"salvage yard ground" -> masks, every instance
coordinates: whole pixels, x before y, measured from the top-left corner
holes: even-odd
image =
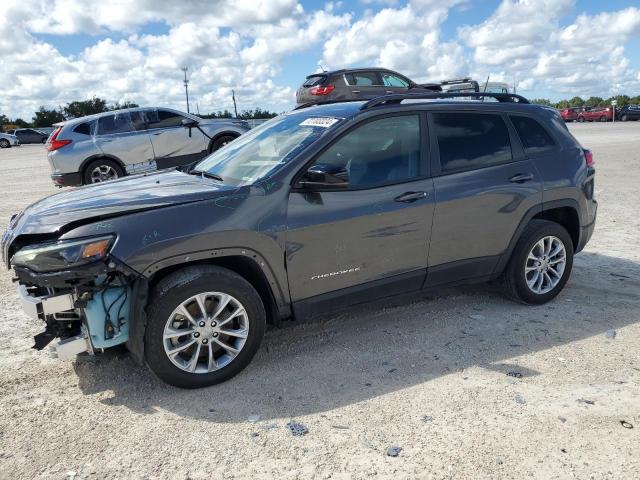
[[[0,478],[370,478],[640,478],[640,122],[607,124],[571,124],[569,128],[585,147],[592,149],[597,163],[596,191],[600,206],[596,231],[587,249],[576,258],[572,279],[556,300],[542,307],[521,306],[504,299],[495,287],[479,286],[444,290],[408,299],[396,299],[302,324],[291,323],[268,332],[259,352],[248,368],[226,384],[190,392],[167,386],[121,351],[65,363],[31,350],[31,336],[41,329],[22,313],[9,271],[0,275]],[[42,145],[0,150],[0,222],[41,197],[55,192]],[[308,434],[294,437],[286,425],[292,419],[308,427]],[[401,447],[397,458],[387,455],[389,447]]]

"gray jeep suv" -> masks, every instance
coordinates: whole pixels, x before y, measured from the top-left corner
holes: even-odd
[[[57,186],[68,186],[103,182],[131,174],[184,165],[197,161],[249,130],[249,126],[245,121],[233,119],[204,120],[196,116],[167,108],[136,108],[107,112],[91,116],[79,118],[56,124],[56,128],[47,141],[48,158],[52,171],[52,179]],[[185,128],[185,123],[191,127]]]
[[[522,97],[506,94],[460,94],[499,98],[500,102],[456,101],[457,93],[437,95],[390,95],[369,101],[347,102],[298,109],[274,118],[204,159],[190,171],[167,170],[59,193],[35,203],[13,217],[1,243],[4,260],[15,272],[25,310],[46,327],[36,338],[36,349],[54,340],[53,348],[60,358],[126,344],[133,357],[171,384],[190,388],[211,385],[230,378],[246,366],[259,348],[267,322],[302,318],[373,299],[445,285],[502,279],[507,295],[532,306],[553,300],[569,279],[575,253],[581,251],[592,235],[596,217],[593,158],[572,136],[556,110],[527,103]]]

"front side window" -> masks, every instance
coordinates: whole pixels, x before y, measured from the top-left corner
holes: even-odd
[[[181,126],[181,122],[185,117],[177,113],[168,110],[159,109],[155,110],[146,111],[148,128],[152,129],[159,128],[167,128]]]
[[[195,172],[204,171],[222,178],[224,182],[237,185],[250,184],[273,173],[292,159],[300,152],[336,125],[340,123],[341,119],[330,117],[311,117],[291,114],[280,116],[268,121],[244,134],[235,140],[203,160],[194,168]]]
[[[129,112],[121,112],[99,118],[98,123],[98,135],[103,135],[130,132],[134,129],[131,124]]]
[[[555,146],[555,142],[546,130],[535,120],[528,117],[520,116],[509,116],[515,127],[524,149],[528,153],[535,153],[553,148]]]
[[[468,170],[509,162],[512,160],[512,154],[508,130],[501,116],[497,114],[471,113],[432,113],[433,126],[438,142],[441,170],[445,173]]]
[[[348,182],[349,188],[355,189],[372,187],[389,183],[395,183],[417,178],[425,173],[421,171],[420,152],[420,124],[419,115],[405,115],[385,118],[368,122],[350,131],[333,144],[314,161],[314,165],[333,172]]]
[[[391,87],[399,87],[406,88],[409,86],[408,82],[397,76],[392,74],[386,73],[381,73],[381,77],[382,79],[383,85]]]

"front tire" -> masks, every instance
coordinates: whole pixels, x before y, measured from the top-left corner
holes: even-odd
[[[583,123],[585,120],[585,118],[583,117],[578,117],[577,121],[581,123]]]
[[[182,388],[199,388],[217,384],[232,378],[248,365],[259,348],[266,326],[266,314],[261,298],[251,284],[235,272],[217,266],[195,266],[185,268],[169,275],[157,285],[149,301],[148,320],[145,336],[145,355],[148,364],[157,376],[169,384]]]
[[[532,220],[525,229],[517,243],[504,274],[506,291],[515,300],[526,304],[537,305],[545,303],[556,297],[564,287],[571,273],[574,252],[572,239],[566,229],[558,223],[545,220]]]
[[[627,115],[623,115],[621,118],[621,121],[626,122],[628,119]]]

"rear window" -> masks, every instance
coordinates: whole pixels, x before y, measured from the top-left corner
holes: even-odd
[[[327,77],[324,75],[314,75],[309,77],[304,81],[303,86],[304,87],[311,87],[321,85],[323,82]]]
[[[76,126],[73,130],[76,134],[77,133],[85,135],[91,135],[91,126],[89,122],[85,122],[87,123],[82,123]]]
[[[531,118],[522,116],[509,116],[515,127],[524,149],[528,153],[537,153],[554,147],[555,143],[553,139],[547,131],[535,120]]]
[[[497,114],[455,113],[433,113],[433,125],[437,138],[440,156],[441,171],[447,173],[475,169],[512,161],[512,154],[508,130],[501,116]]]
[[[345,75],[349,85],[354,86],[378,86],[382,85],[382,84],[377,72],[372,72],[360,71]]]

